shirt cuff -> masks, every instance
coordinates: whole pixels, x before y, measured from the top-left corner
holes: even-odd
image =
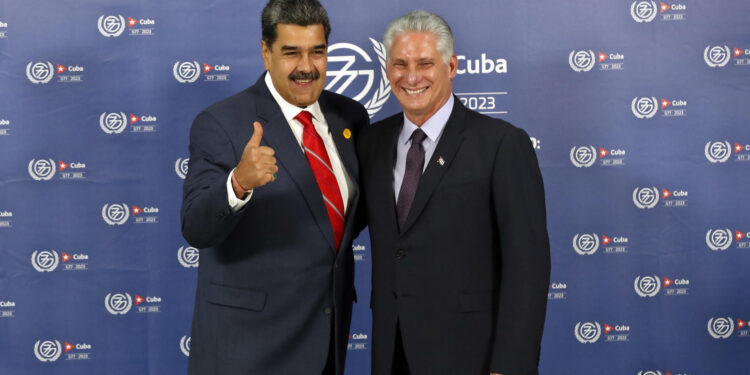
[[[252,195],[253,191],[248,192],[247,196],[242,200],[236,197],[232,184],[232,176],[234,172],[234,168],[229,174],[227,180],[226,187],[227,185],[227,191],[228,203],[233,212],[237,212],[243,208],[249,201]]]

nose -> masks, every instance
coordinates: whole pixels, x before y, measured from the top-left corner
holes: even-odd
[[[410,65],[407,72],[407,83],[410,85],[414,85],[420,80],[420,76],[416,66],[414,65]]]
[[[312,61],[309,54],[307,53],[302,53],[297,65],[297,70],[301,72],[311,72],[313,67]]]

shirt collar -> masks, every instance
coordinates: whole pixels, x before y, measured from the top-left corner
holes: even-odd
[[[421,128],[425,133],[431,142],[436,142],[448,121],[454,105],[454,96],[451,94],[447,102],[432,116],[420,127],[419,127],[408,119],[404,113],[404,123],[399,137],[399,141],[401,144],[405,144],[409,142],[412,134],[417,128]]]
[[[264,80],[270,92],[274,99],[280,107],[285,119],[291,123],[294,119],[301,111],[305,110],[310,112],[314,118],[320,122],[324,122],[324,118],[318,101],[317,100],[312,104],[304,108],[301,108],[286,101],[278,92],[274,86],[271,78],[270,73],[266,72]]]

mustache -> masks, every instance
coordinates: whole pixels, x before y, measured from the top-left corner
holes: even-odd
[[[316,80],[320,78],[320,73],[317,71],[313,71],[311,72],[300,72],[292,73],[287,77],[291,80]]]

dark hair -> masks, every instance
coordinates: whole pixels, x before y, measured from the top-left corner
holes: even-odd
[[[262,30],[262,39],[270,50],[277,37],[277,24],[290,24],[294,25],[305,26],[321,24],[324,29],[325,38],[327,44],[330,31],[330,24],[326,10],[317,0],[270,0],[263,9],[261,18]]]

